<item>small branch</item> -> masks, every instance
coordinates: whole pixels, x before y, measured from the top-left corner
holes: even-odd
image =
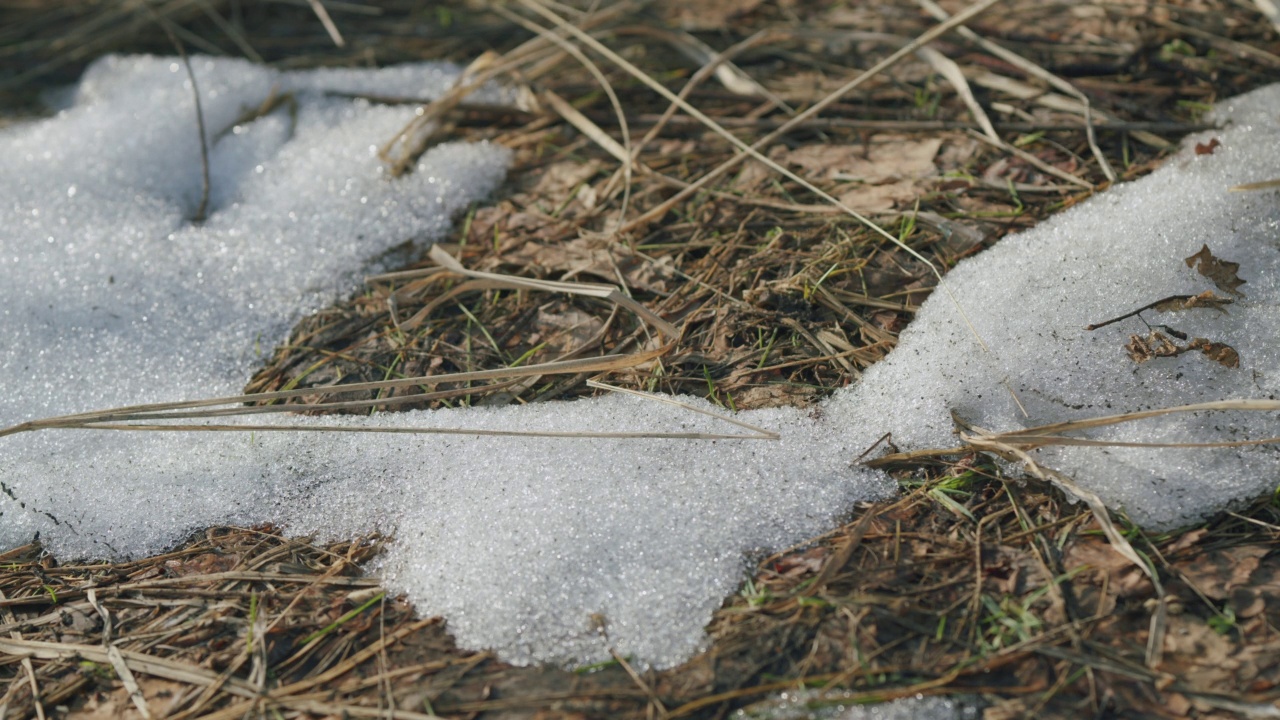
[[[1084,327],[1088,331],[1092,331],[1138,315],[1142,312],[1155,308],[1157,306],[1170,301],[1181,301],[1188,300],[1196,296],[1188,295],[1173,295],[1153,302],[1130,312],[1099,323],[1091,324]]]

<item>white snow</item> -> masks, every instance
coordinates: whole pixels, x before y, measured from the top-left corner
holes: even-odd
[[[159,551],[208,524],[273,522],[322,539],[378,530],[397,536],[379,570],[426,614],[443,614],[461,645],[496,649],[511,662],[586,662],[608,657],[607,647],[656,667],[676,665],[705,643],[703,627],[724,596],[737,588],[749,553],[785,546],[826,530],[857,501],[888,497],[892,481],[849,464],[887,430],[902,448],[953,446],[950,410],[995,431],[1131,409],[1230,397],[1270,397],[1276,393],[1280,203],[1276,192],[1227,193],[1228,185],[1280,177],[1280,87],[1228,102],[1214,155],[1183,154],[1149,178],[1116,188],[957,267],[946,278],[993,352],[982,353],[943,292],[931,297],[889,358],[813,412],[787,409],[743,413],[743,420],[781,432],[782,441],[605,440],[313,433],[159,434],[49,431],[2,438],[0,548],[40,538],[58,556],[132,556]],[[284,111],[242,126],[214,145],[214,203],[204,225],[187,223],[199,195],[199,165],[185,72],[169,59],[113,58],[94,64],[68,107],[54,118],[0,132],[0,424],[126,404],[234,394],[295,319],[356,288],[359,274],[391,262],[382,255],[408,239],[426,242],[446,230],[449,215],[493,189],[508,155],[496,146],[437,147],[405,179],[387,179],[371,150],[406,122],[413,111],[324,96],[319,88],[426,96],[445,88],[456,69],[417,65],[380,71],[277,73],[233,61],[195,60],[211,133],[264,100],[273,85],[298,92],[297,129]],[[1278,465],[1275,450],[1135,450],[1076,448],[1040,456],[1151,527],[1178,525],[1275,486]],[[1122,350],[1129,333],[1146,330],[1133,319],[1090,333],[1082,328],[1172,294],[1212,289],[1181,262],[1204,244],[1241,266],[1246,296],[1222,315],[1206,310],[1145,317],[1237,347],[1242,367],[1226,369],[1194,353],[1135,366]],[[344,422],[474,428],[726,431],[717,421],[651,401],[617,395],[587,402],[389,415]],[[1275,418],[1236,414],[1156,421],[1111,432],[1126,441],[1280,435]],[[1022,417],[1002,381],[1007,380],[1033,417]]]
[[[736,720],[916,720],[920,718],[931,720],[978,720],[982,715],[983,703],[974,696],[930,696],[920,695],[877,703],[867,703],[855,693],[827,692],[804,689],[780,693],[775,697],[736,711],[732,716]]]

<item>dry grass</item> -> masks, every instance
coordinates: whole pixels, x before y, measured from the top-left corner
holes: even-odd
[[[299,391],[289,401],[309,405],[359,401],[403,407],[530,402],[591,394],[594,370],[475,388],[466,380],[438,384],[432,397],[410,397],[397,390],[329,386],[506,368],[603,355],[658,356],[608,375],[621,388],[701,395],[729,408],[812,403],[886,355],[934,283],[933,273],[1103,188],[1153,169],[1182,134],[1199,128],[1205,105],[1270,81],[1280,63],[1280,40],[1251,3],[1216,0],[1058,4],[1007,0],[931,48],[863,79],[847,96],[831,94],[936,24],[920,2],[668,2],[616,4],[600,17],[552,7],[748,145],[874,220],[891,239],[751,160],[732,167],[735,147],[572,36],[556,45],[528,29],[548,17],[506,4],[386,2],[378,9],[326,2],[332,28],[318,20],[313,3],[162,0],[150,4],[0,2],[0,100],[8,115],[34,112],[38,90],[72,79],[91,58],[112,50],[172,52],[159,16],[190,51],[241,55],[289,67],[445,58],[466,62],[492,49],[506,77],[541,95],[540,107],[496,114],[459,103],[440,112],[453,137],[494,139],[516,150],[516,165],[495,206],[472,208],[447,247],[461,268],[375,279],[367,290],[302,322],[245,392]],[[543,717],[718,717],[786,688],[818,686],[843,703],[934,693],[972,693],[988,699],[987,717],[1240,717],[1277,707],[1280,561],[1272,557],[1280,511],[1270,497],[1199,527],[1155,538],[1064,499],[1039,481],[1006,478],[981,454],[898,458],[903,498],[854,511],[849,524],[800,548],[766,558],[710,625],[714,647],[674,671],[638,674],[622,660],[588,672],[507,666],[486,654],[456,649],[439,621],[420,618],[362,578],[355,564],[377,554],[378,538],[320,549],[264,529],[214,529],[167,555],[126,564],[60,565],[33,544],[1,557],[0,717],[139,714],[129,694],[140,693],[153,716]],[[487,286],[475,273],[612,285],[681,331],[676,343],[606,298]],[[1104,538],[1117,527],[1142,569]],[[706,66],[708,45],[731,56],[733,65]],[[778,133],[818,103],[824,112]],[[1084,131],[1082,96],[1096,130]],[[670,31],[680,23],[698,42]]]

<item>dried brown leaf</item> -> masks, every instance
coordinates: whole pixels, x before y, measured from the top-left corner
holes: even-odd
[[[1204,244],[1199,252],[1183,260],[1187,266],[1195,269],[1203,276],[1211,280],[1220,289],[1233,295],[1244,296],[1236,289],[1247,282],[1238,277],[1237,272],[1240,267],[1239,263],[1223,260],[1214,256],[1208,246]]]
[[[1088,566],[1104,573],[1107,578],[1107,589],[1109,594],[1124,597],[1145,597],[1152,593],[1153,587],[1150,581],[1136,565],[1102,537],[1094,536],[1082,536],[1069,544],[1062,555],[1063,566],[1068,571],[1084,566]]]
[[[1210,308],[1226,314],[1225,306],[1234,303],[1232,299],[1217,296],[1211,291],[1206,291],[1194,296],[1175,296],[1162,301],[1151,307],[1160,312],[1175,312],[1183,310],[1199,308]]]
[[[1261,545],[1241,545],[1228,548],[1211,550],[1174,563],[1175,567],[1207,596],[1217,600],[1227,599],[1234,588],[1249,585],[1251,577],[1260,565],[1262,559],[1268,552],[1268,548]]]
[[[1208,530],[1204,528],[1198,528],[1185,532],[1178,536],[1176,540],[1162,550],[1163,554],[1167,556],[1171,556],[1183,550],[1189,549],[1206,538],[1209,534]]]
[[[1207,358],[1228,368],[1237,368],[1241,364],[1238,352],[1228,344],[1210,341],[1204,338],[1194,338],[1185,346],[1178,345],[1162,332],[1152,331],[1146,336],[1132,335],[1125,347],[1130,358],[1137,363],[1143,363],[1158,357],[1175,357],[1189,351],[1199,351]]]
[[[732,395],[737,406],[743,409],[749,409],[783,407],[806,407],[814,402],[816,393],[813,388],[781,383],[772,383],[768,384],[749,387]]]
[[[875,135],[864,145],[840,145],[820,144],[804,146],[783,154],[780,159],[783,163],[800,167],[814,179],[835,180],[852,180],[874,185],[931,177],[937,174],[934,160],[942,144],[942,138],[914,140],[892,135]]]
[[[1225,343],[1213,342],[1203,338],[1193,338],[1187,346],[1187,350],[1198,350],[1206,357],[1228,368],[1238,368],[1240,364],[1239,354],[1233,347]]]
[[[1174,344],[1166,335],[1158,331],[1152,331],[1147,336],[1131,335],[1129,341],[1125,346],[1130,358],[1137,363],[1143,363],[1157,357],[1175,357],[1186,350]]]
[[[1274,659],[1269,657],[1275,650],[1264,645],[1238,645],[1232,633],[1222,634],[1214,630],[1202,619],[1191,614],[1171,617],[1164,644],[1164,660],[1159,669],[1178,678],[1185,687],[1196,691],[1235,694],[1245,679],[1257,677],[1261,668],[1274,664]]]
[[[656,5],[655,9],[666,23],[691,31],[723,31],[731,22],[761,5],[763,0],[714,0],[692,3],[675,0],[663,0]]]

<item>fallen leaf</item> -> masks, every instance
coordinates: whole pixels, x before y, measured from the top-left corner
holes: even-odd
[[[1188,716],[1193,706],[1191,702],[1185,694],[1176,693],[1169,693],[1164,696],[1165,706],[1174,717],[1184,717]]]
[[[787,577],[797,578],[817,574],[822,568],[827,558],[830,554],[830,548],[823,546],[819,546],[798,554],[785,556],[776,561],[773,568],[774,572]]]
[[[599,171],[601,164],[598,160],[590,160],[585,162],[574,160],[553,163],[543,168],[537,183],[530,194],[542,200],[550,207],[561,207],[575,196],[584,185],[589,180]]]
[[[1140,364],[1158,357],[1175,357],[1190,351],[1199,351],[1207,358],[1228,368],[1237,368],[1241,364],[1238,352],[1228,344],[1210,341],[1204,338],[1194,338],[1185,346],[1178,345],[1162,332],[1152,330],[1147,336],[1132,335],[1125,347],[1130,358],[1135,362]]]
[[[808,172],[811,178],[827,180],[852,180],[871,185],[933,177],[937,172],[934,161],[943,139],[912,140],[894,135],[873,135],[865,144],[847,145],[816,144],[803,146],[783,154],[781,159]]]
[[[524,267],[532,266],[551,271],[556,280],[571,281],[584,274],[617,285],[620,272],[629,288],[664,294],[676,286],[678,278],[672,267],[672,261],[667,257],[651,261],[619,245],[594,237],[583,237],[568,242],[544,244],[530,241],[504,252],[500,259],[504,263]]]
[[[1223,549],[1211,550],[1177,562],[1172,565],[1209,597],[1218,600],[1226,599],[1234,588],[1246,586],[1268,551],[1267,547],[1259,545],[1242,545]]]
[[[774,171],[759,161],[749,160],[743,164],[742,168],[731,184],[734,189],[745,192],[755,192],[772,176]]]
[[[1183,533],[1172,543],[1163,549],[1162,553],[1167,556],[1171,556],[1181,551],[1192,547],[1210,534],[1206,528],[1198,528]]]
[[[851,189],[841,193],[838,198],[842,204],[862,213],[880,213],[892,210],[897,206],[911,202],[921,193],[915,181],[905,180],[888,184],[866,185],[855,185]]]
[[[1202,338],[1193,338],[1186,348],[1189,350],[1198,350],[1206,357],[1228,368],[1238,368],[1240,364],[1240,359],[1237,351],[1231,346],[1224,343],[1212,342]]]
[[[530,324],[529,329],[537,333],[548,346],[560,352],[581,347],[592,338],[596,336],[603,327],[603,320],[564,303],[554,303],[540,308],[534,321]]]
[[[1108,541],[1096,536],[1086,536],[1073,541],[1064,551],[1062,558],[1064,569],[1070,571],[1083,566],[1087,566],[1100,571],[1107,576],[1107,589],[1110,594],[1122,597],[1140,597],[1152,594],[1155,590],[1143,571],[1122,555]]]
[[[1197,308],[1210,308],[1226,314],[1225,306],[1234,303],[1232,299],[1217,296],[1211,291],[1207,291],[1194,296],[1175,296],[1162,301],[1151,307],[1160,312],[1173,312]]]
[[[812,388],[780,383],[772,383],[763,385],[754,386],[733,394],[735,405],[741,409],[750,409],[784,407],[805,407],[813,403],[816,394]]]
[[[655,8],[666,22],[690,31],[721,31],[730,26],[732,20],[753,10],[761,4],[764,0],[705,0],[701,2],[693,3],[676,0],[662,0]]]
[[[1197,143],[1195,146],[1195,155],[1208,155],[1213,154],[1216,149],[1222,145],[1217,138],[1213,138],[1207,143]]]
[[[1247,282],[1238,277],[1237,272],[1241,266],[1237,263],[1223,260],[1215,256],[1205,243],[1199,252],[1183,260],[1187,266],[1196,269],[1203,276],[1211,280],[1220,289],[1234,295],[1244,296],[1236,289]]]
[[[1238,587],[1231,591],[1229,599],[1230,606],[1239,619],[1248,619],[1260,615],[1266,608],[1266,599],[1260,591],[1249,587]]]
[[[1143,363],[1158,357],[1171,357],[1179,355],[1184,349],[1176,345],[1165,335],[1158,331],[1152,331],[1145,337],[1138,335],[1131,335],[1129,341],[1125,347],[1131,359],[1137,363]]]

